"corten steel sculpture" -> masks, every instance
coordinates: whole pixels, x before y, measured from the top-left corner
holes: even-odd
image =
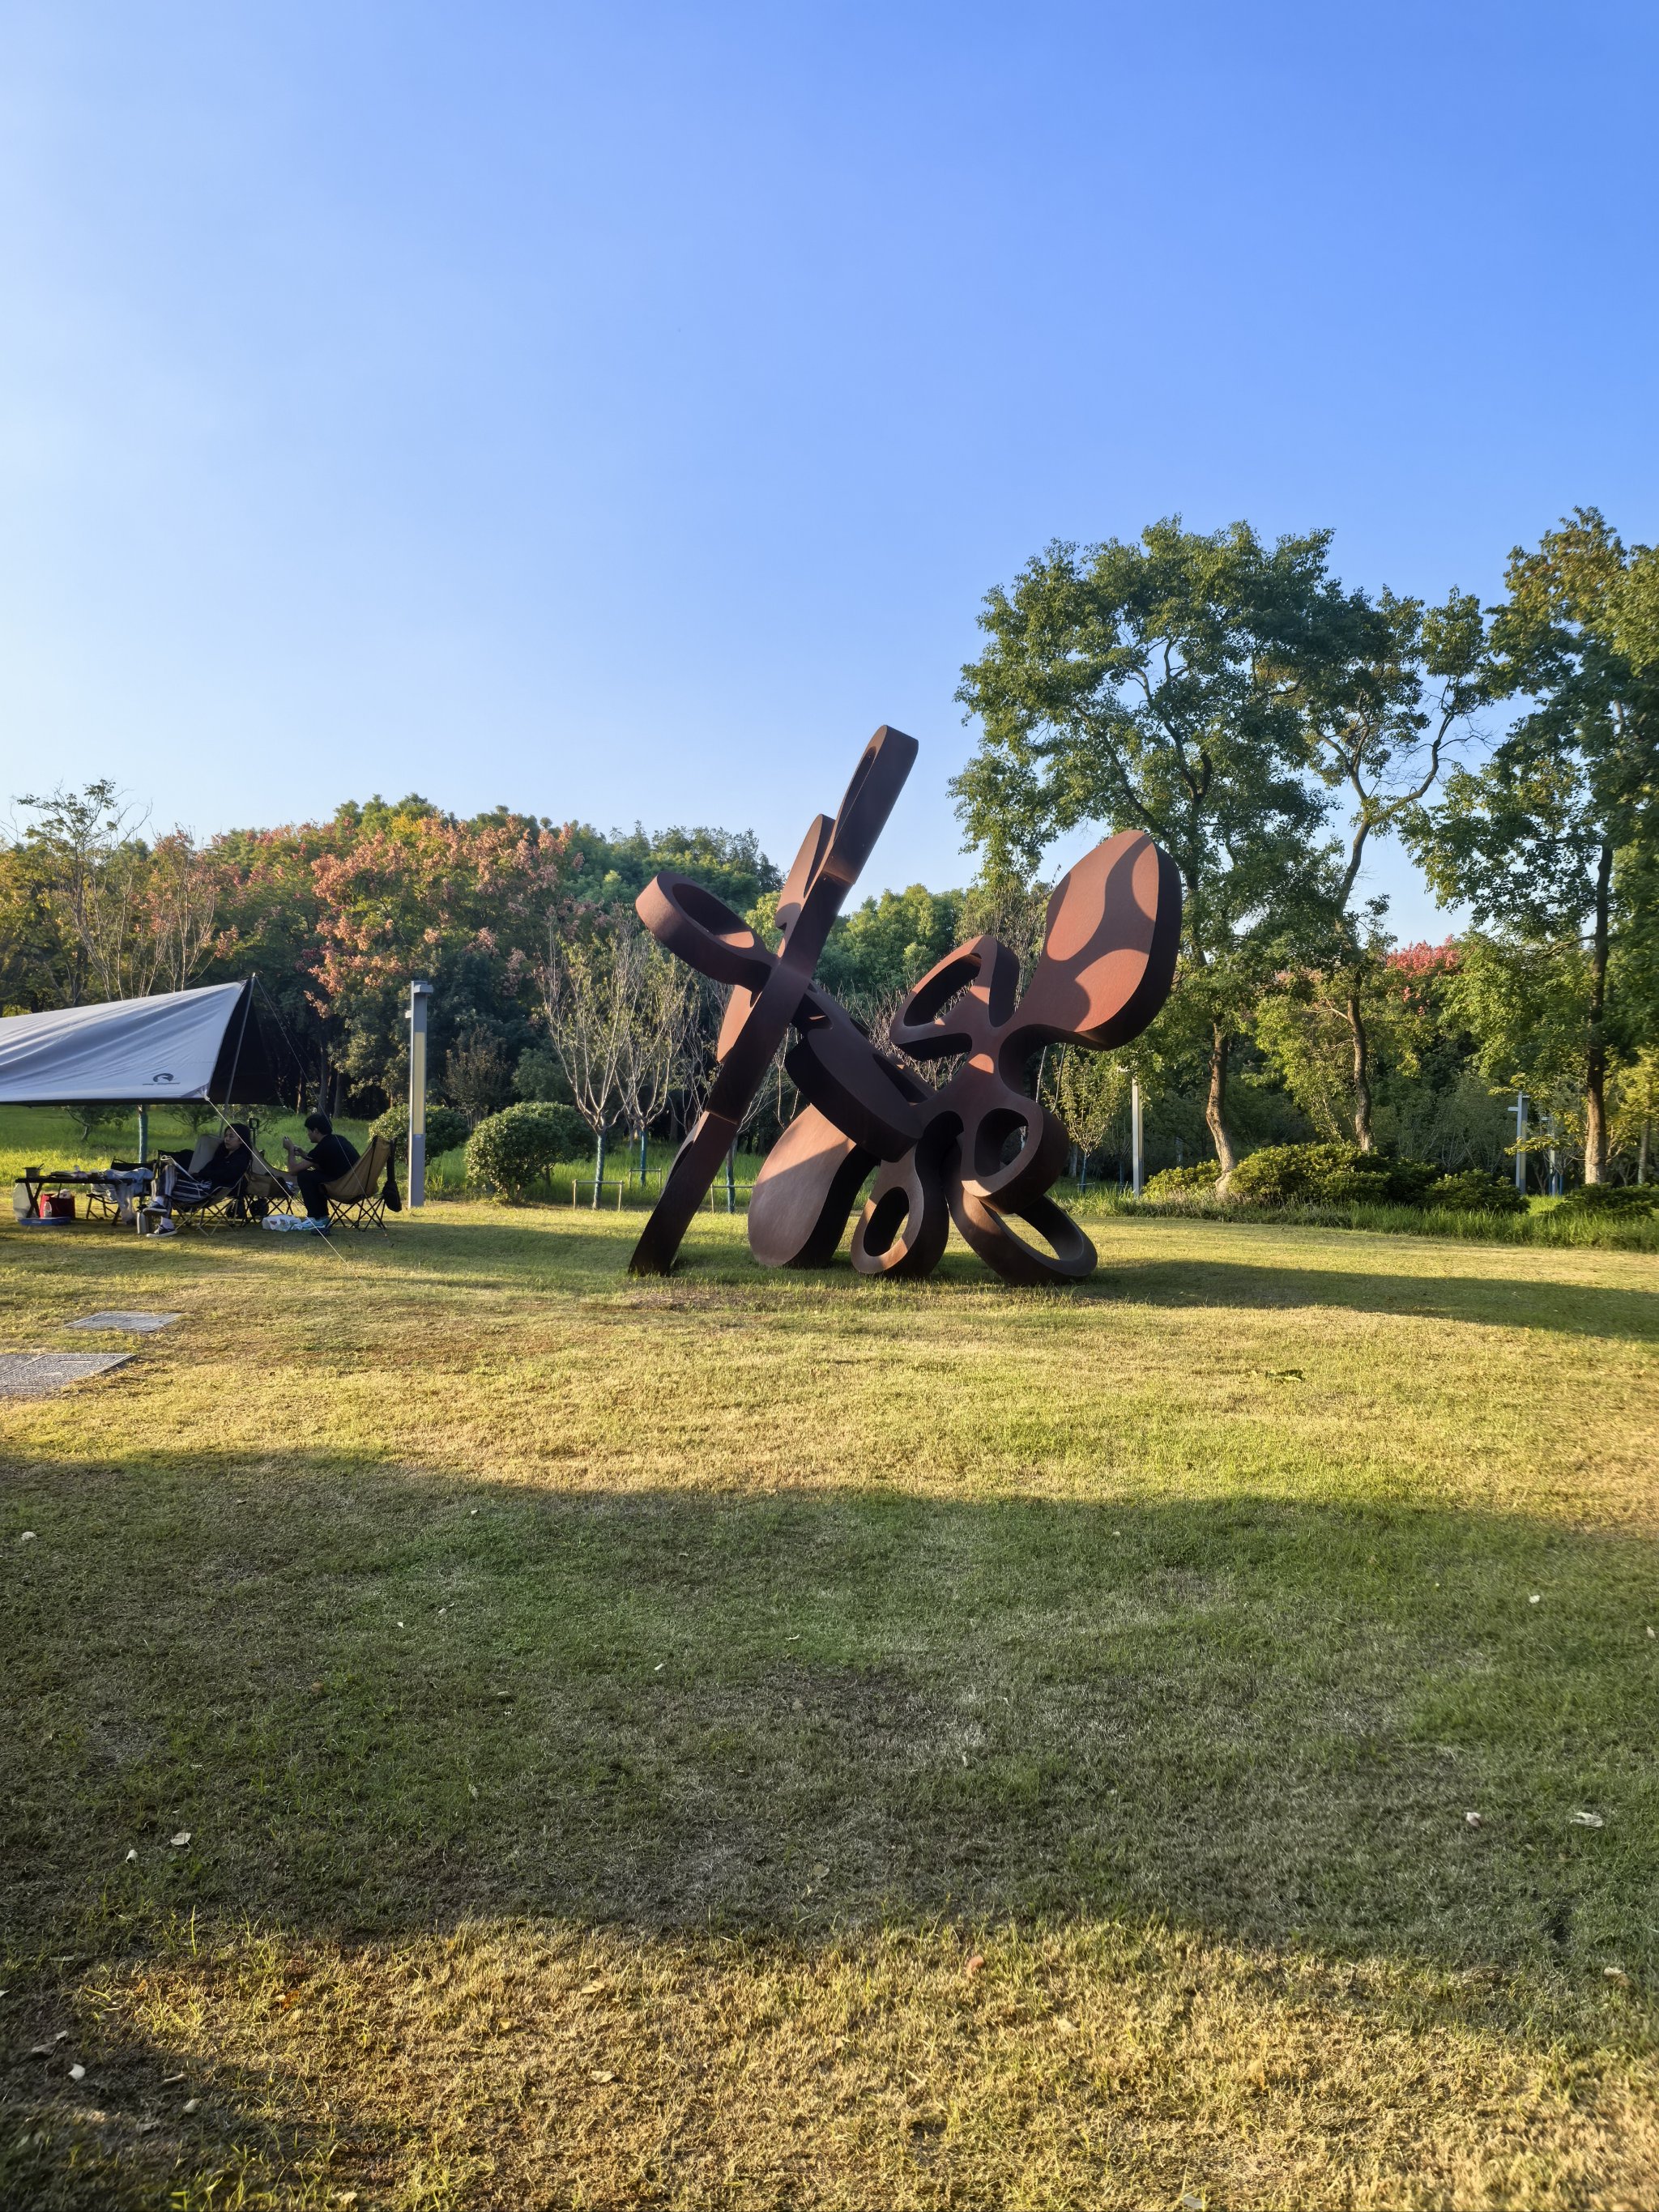
[[[1029,1060],[1049,1042],[1105,1049],[1127,1042],[1148,1024],[1170,993],[1178,943],[1181,891],[1174,866],[1145,834],[1127,831],[1098,846],[1062,879],[1049,901],[1042,951],[1023,995],[1015,955],[994,936],[981,936],[952,951],[917,983],[890,1035],[914,1060],[962,1056],[949,1080],[935,1091],[879,1048],[811,975],[832,922],[885,821],[916,754],[915,741],[885,726],[870,741],[834,823],[821,816],[810,829],[779,900],[782,945],[774,955],[739,917],[688,878],[659,874],[640,896],[636,910],[657,939],[702,972],[733,986],[717,1047],[720,1066],[707,1108],[682,1147],[631,1260],[635,1273],[665,1272],[787,1030],[799,1033],[784,1064],[806,1103],[768,1155],[751,1195],[748,1227],[752,1254],[764,1266],[823,1266],[834,1255],[858,1192],[873,1168],[879,1173],[853,1236],[852,1263],[862,1274],[925,1275],[943,1254],[951,1221],[978,1255],[1008,1279],[1030,1285],[1081,1278],[1097,1263],[1092,1243],[1047,1194],[1064,1166],[1070,1142],[1062,1121],[1022,1087]],[[1014,1233],[1009,1218],[1024,1222],[1052,1249],[1044,1252]]]

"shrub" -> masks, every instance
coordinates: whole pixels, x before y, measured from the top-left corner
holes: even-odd
[[[1229,1198],[1247,1205],[1269,1206],[1309,1204],[1423,1205],[1427,1190],[1440,1176],[1440,1170],[1431,1163],[1388,1158],[1336,1142],[1266,1146],[1241,1161],[1229,1184]]]
[[[1150,1178],[1144,1186],[1143,1196],[1146,1200],[1160,1202],[1203,1197],[1212,1193],[1219,1176],[1218,1162],[1213,1160],[1164,1170]]]
[[[577,1156],[586,1148],[588,1132],[574,1109],[550,1103],[524,1102],[479,1121],[466,1146],[468,1177],[515,1201],[559,1159]]]
[[[1639,1217],[1659,1209],[1659,1185],[1583,1185],[1564,1198],[1562,1210],[1571,1209],[1576,1212],[1606,1217]]]
[[[426,1158],[430,1161],[467,1143],[470,1127],[464,1115],[449,1107],[428,1103],[426,1119]],[[392,1105],[371,1125],[370,1134],[387,1137],[401,1155],[406,1145],[409,1129],[409,1110],[405,1102]]]
[[[1443,1175],[1428,1187],[1425,1203],[1432,1207],[1456,1212],[1516,1213],[1528,1212],[1526,1198],[1504,1178],[1475,1168]]]

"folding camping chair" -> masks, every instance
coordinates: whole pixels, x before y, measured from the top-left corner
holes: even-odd
[[[236,1124],[248,1148],[250,1164],[237,1182],[227,1186],[196,1187],[195,1181],[224,1141],[222,1130],[204,1132],[190,1154],[178,1149],[161,1154],[176,1168],[164,1200],[176,1224],[204,1229],[212,1222],[243,1226],[261,1218],[262,1208],[290,1203],[286,1188],[276,1181],[259,1158],[248,1124]]]
[[[387,1172],[394,1151],[390,1139],[378,1135],[371,1139],[368,1150],[349,1170],[324,1187],[328,1203],[330,1226],[375,1227],[386,1234],[385,1218],[389,1190],[396,1190]]]

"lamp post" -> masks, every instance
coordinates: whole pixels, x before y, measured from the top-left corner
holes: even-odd
[[[415,980],[410,985],[408,1018],[410,1025],[410,1070],[408,1171],[409,1202],[412,1209],[424,1205],[428,1002],[433,994],[430,983]]]
[[[1141,1092],[1138,1077],[1133,1077],[1131,1097],[1133,1195],[1138,1199],[1141,1195],[1144,1180],[1144,1143]]]
[[[1510,1111],[1516,1120],[1517,1137],[1515,1158],[1515,1188],[1524,1195],[1526,1186],[1527,1097],[1523,1091],[1517,1091],[1516,1105]]]

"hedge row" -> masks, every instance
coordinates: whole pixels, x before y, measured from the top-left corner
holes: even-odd
[[[1226,1194],[1229,1204],[1263,1209],[1302,1205],[1383,1205],[1499,1214],[1525,1210],[1526,1200],[1505,1179],[1474,1169],[1449,1174],[1431,1163],[1386,1158],[1340,1144],[1304,1144],[1266,1147],[1246,1157],[1234,1170]],[[1216,1162],[1164,1171],[1149,1180],[1144,1195],[1154,1203],[1187,1200],[1212,1193],[1220,1174]]]

